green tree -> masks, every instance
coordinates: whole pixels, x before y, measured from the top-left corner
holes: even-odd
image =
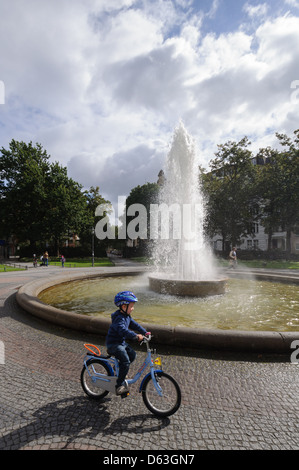
[[[208,237],[212,239],[215,234],[220,234],[222,239],[222,251],[225,251],[226,247],[226,243],[229,239],[229,231],[228,224],[225,222],[229,220],[229,215],[230,205],[228,204],[225,186],[222,183],[221,179],[212,173],[203,173],[201,177],[202,178],[203,188],[206,195],[207,205],[207,219],[205,223],[205,230]]]
[[[278,215],[279,211],[275,198],[279,191],[279,181],[278,174],[274,166],[270,162],[276,161],[278,156],[278,151],[269,147],[258,150],[257,158],[262,160],[265,164],[257,165],[255,169],[256,173],[256,184],[258,195],[259,193],[260,206],[261,224],[264,226],[265,232],[268,236],[268,252],[272,247],[272,237],[274,232],[278,230],[280,224]]]
[[[293,140],[284,134],[275,134],[284,150],[261,149],[258,155],[267,157],[267,163],[259,168],[258,176],[259,192],[262,203],[263,224],[269,236],[268,248],[271,248],[271,244],[272,232],[280,228],[286,231],[286,251],[289,256],[291,249],[291,233],[299,223],[299,130],[294,132],[295,136]]]
[[[101,256],[105,255],[107,246],[113,244],[113,240],[103,239],[105,240],[99,240],[91,234],[96,225],[99,220],[107,216],[111,211],[111,202],[105,199],[100,193],[100,189],[98,186],[94,187],[92,186],[89,190],[84,192],[85,197],[87,205],[86,206],[85,223],[80,232],[80,240],[83,247],[86,247],[87,251],[91,252],[92,244],[92,240],[94,241],[94,245],[95,251],[96,256]],[[97,207],[101,206],[105,207],[102,216],[95,215]]]
[[[129,195],[126,200],[126,214],[128,214],[128,209],[135,204],[140,204],[145,208],[146,220],[147,234],[141,234],[143,238],[148,239],[150,232],[150,205],[153,204],[158,203],[158,197],[159,187],[157,183],[149,183],[149,182],[141,186],[139,185],[132,189]],[[133,214],[126,217],[126,222],[127,226],[136,218],[138,221],[139,214]],[[140,231],[139,230],[138,223],[136,226],[136,232]],[[142,214],[139,215],[142,216]]]
[[[45,211],[43,220],[45,227],[44,233],[45,239],[51,241],[55,252],[58,256],[62,241],[66,234],[71,233],[79,234],[87,220],[86,207],[86,199],[82,191],[82,186],[67,176],[67,169],[61,166],[57,163],[52,163],[50,167],[45,179],[45,186],[46,194],[44,207]]]
[[[81,190],[83,188],[77,183],[67,176],[67,169],[56,163],[50,163],[50,158],[40,144],[33,146],[31,141],[29,144],[12,140],[8,150],[2,148],[0,158],[0,215],[2,224],[2,235],[7,238],[12,235],[20,242],[29,242],[34,253],[37,242],[43,243],[48,242],[54,244],[56,250],[59,250],[60,241],[68,230],[79,231],[85,220],[86,199]]]
[[[218,146],[218,152],[214,155],[217,157],[210,162],[211,172],[203,176],[203,185],[207,198],[207,211],[208,215],[207,224],[207,231],[210,236],[220,233],[222,236],[224,251],[226,242],[235,245],[240,241],[240,238],[250,231],[252,223],[257,217],[258,200],[255,193],[254,180],[254,169],[252,163],[252,152],[247,148],[250,143],[245,136],[240,142],[233,142],[230,141],[223,145]]]
[[[49,167],[49,158],[46,153],[38,143],[34,148],[31,142],[28,144],[12,140],[8,150],[2,148],[0,159],[0,210],[3,234],[7,239],[10,235],[14,235],[20,240],[29,240],[32,247],[38,239],[39,240],[44,231],[44,208],[46,196],[45,182]]]

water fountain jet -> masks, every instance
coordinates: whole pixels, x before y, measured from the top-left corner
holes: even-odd
[[[212,295],[221,294],[225,292],[226,279],[219,277],[216,270],[210,248],[205,239],[204,233],[205,207],[203,195],[200,187],[198,175],[198,166],[194,142],[181,122],[174,132],[173,140],[166,164],[166,178],[159,195],[160,224],[156,224],[154,235],[154,246],[152,256],[154,262],[155,270],[149,277],[150,288],[156,292],[177,295],[202,297]]]

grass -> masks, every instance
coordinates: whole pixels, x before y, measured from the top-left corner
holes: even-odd
[[[67,258],[64,264],[65,267],[77,267],[81,268],[92,267],[92,261],[91,257],[87,257],[89,258]],[[100,267],[113,266],[113,263],[107,258],[95,258],[94,261],[94,266],[96,267]],[[61,266],[61,260],[58,258],[50,258],[49,261],[49,265],[56,266]],[[30,258],[23,258],[19,261],[29,263],[33,263],[32,259]],[[38,259],[38,266],[40,265],[40,261]]]
[[[280,260],[268,260],[270,261],[262,260],[238,260],[238,267],[258,268],[279,269],[299,269],[299,262],[294,261]],[[151,260],[145,257],[136,257],[131,260],[147,263],[145,264],[150,264]],[[228,266],[228,260],[222,259],[217,259],[217,263],[222,267]]]
[[[67,259],[65,263],[64,264],[65,267],[92,267],[92,262],[91,258],[87,258],[83,259],[79,258],[77,259],[73,258],[71,259]],[[94,267],[99,267],[114,266],[114,264],[107,258],[95,258],[94,261]],[[52,265],[61,265],[61,261],[56,261],[54,262],[50,261],[51,266]]]
[[[25,270],[21,268],[17,268],[7,265],[0,264],[0,272],[18,271]]]
[[[280,260],[238,260],[238,267],[242,267],[242,266],[250,268],[257,268],[278,269],[299,269],[299,262],[294,261]],[[218,260],[219,265],[222,266],[227,266],[229,261],[221,259],[223,260]]]
[[[250,268],[260,268],[279,269],[299,269],[299,262],[294,261],[280,260],[272,260],[268,261],[262,260],[250,260],[246,261],[241,261],[239,262]]]
[[[299,262],[294,261],[280,260],[271,260],[267,261],[263,260],[238,260],[238,267],[258,268],[279,269],[299,269]],[[90,257],[86,258],[71,258],[67,259],[65,263],[65,267],[70,267],[83,268],[92,267],[92,261]],[[94,263],[94,267],[108,267],[113,265],[109,258],[95,258]],[[16,268],[6,265],[0,265],[0,272],[7,271],[17,271],[21,269]],[[151,264],[151,260],[145,257],[136,257],[131,260],[142,262],[146,264]],[[53,266],[61,266],[61,261],[57,258],[50,259],[49,264]],[[228,266],[228,261],[223,259],[218,259],[217,261],[220,266],[224,267]],[[23,258],[21,261],[23,262],[32,263],[32,259],[27,258]]]

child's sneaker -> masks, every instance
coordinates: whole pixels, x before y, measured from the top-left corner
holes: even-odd
[[[118,395],[122,395],[122,394],[127,392],[128,391],[128,387],[126,385],[122,385],[116,388],[116,394]]]

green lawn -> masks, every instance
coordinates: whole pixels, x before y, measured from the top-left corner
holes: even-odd
[[[65,267],[90,267],[92,266],[92,262],[91,258],[81,259],[82,258],[78,259],[67,259],[64,264]],[[109,258],[95,258],[94,261],[94,266],[97,267],[114,266],[114,265],[110,260]],[[61,261],[56,260],[52,262],[50,259],[50,264],[53,265],[61,265]]]
[[[242,266],[250,268],[258,268],[281,269],[299,269],[299,262],[294,261],[278,260],[269,261],[261,260],[238,260],[238,267],[241,268]],[[73,258],[67,259],[65,263],[65,267],[87,268],[92,266],[92,261],[90,257],[86,258]],[[113,266],[113,264],[109,258],[95,258],[94,263],[94,267],[100,267]],[[21,269],[16,268],[6,265],[0,265],[0,272],[17,271]],[[144,257],[134,258],[131,260],[142,262],[147,264],[151,264],[151,260]],[[61,261],[56,258],[52,258],[49,263],[51,265],[61,266]],[[219,266],[228,266],[228,260],[219,259],[218,262]],[[21,259],[22,262],[32,263],[32,259]]]
[[[15,268],[11,266],[0,264],[0,273],[2,272],[15,271],[19,271],[24,269],[16,268]]]
[[[242,266],[250,268],[258,268],[279,269],[299,269],[299,262],[294,261],[278,260],[269,261],[261,260],[238,260],[238,267],[242,268]],[[150,260],[145,257],[132,258],[132,260],[146,263],[147,264],[151,264],[151,260]],[[228,266],[228,260],[222,259],[217,260],[219,266],[224,267]]]
[[[242,266],[250,268],[256,268],[279,269],[299,269],[299,262],[294,261],[278,260],[268,260],[270,261],[262,260],[238,260],[238,267],[241,268]],[[227,266],[228,264],[228,260],[219,260],[219,265],[223,266]]]
[[[293,261],[279,260],[265,261],[257,260],[254,260],[250,261],[241,261],[239,262],[249,267],[256,268],[256,267],[263,268],[263,267],[273,269],[299,269],[299,262]]]
[[[89,258],[67,258],[64,264],[65,267],[84,267],[82,268],[91,267],[92,265],[92,261],[91,257],[87,257]],[[113,266],[113,262],[112,264],[109,258],[95,258],[94,261],[94,266],[97,267]],[[61,260],[58,258],[50,258],[49,261],[49,265],[56,266],[61,266]],[[23,258],[19,261],[29,263],[33,263],[32,259],[27,258]],[[40,265],[40,261],[38,259],[38,266]]]

